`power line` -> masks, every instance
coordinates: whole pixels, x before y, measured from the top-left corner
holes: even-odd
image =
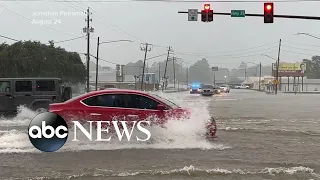
[[[192,56],[206,58],[223,58],[227,59],[232,58],[247,57],[258,55],[261,55],[261,53],[266,53],[268,52],[264,52],[262,51],[273,49],[277,47],[273,47],[271,48],[263,49],[256,51],[249,52],[245,53],[236,54],[228,55],[220,55],[214,56],[194,55],[188,55],[179,53],[175,53],[177,54],[189,56]],[[256,52],[261,52],[258,54],[251,54],[254,53],[258,53]],[[272,50],[271,52],[273,52]]]
[[[79,39],[84,37],[86,36],[80,36],[80,37],[69,39],[61,41],[57,41],[55,42],[54,40],[54,43],[58,43],[67,42]]]
[[[256,49],[262,47],[269,46],[274,44],[278,42],[271,42],[273,43],[269,43],[257,46],[249,47],[250,48],[239,49],[228,51],[214,52],[218,54],[223,53],[230,53],[234,52],[243,51],[254,49]],[[178,52],[181,54],[188,54],[192,55],[192,54],[204,56],[202,55],[206,54],[212,55],[212,53],[190,53],[184,52],[184,53],[182,52]]]
[[[313,50],[309,49],[301,48],[291,46],[281,45],[284,47],[292,48],[297,49],[309,51],[312,51],[320,53],[320,51],[318,50]]]
[[[294,44],[303,45],[307,46],[320,47],[320,45],[313,45],[301,43],[299,43],[291,41],[283,41],[286,42]]]
[[[15,41],[19,42],[17,41],[20,41],[6,36],[0,35],[0,37],[1,37]]]
[[[224,0],[226,1],[220,0],[209,0],[205,1],[201,0],[199,1],[195,1],[175,0],[118,0],[120,1],[112,0],[65,0],[64,2],[95,2],[110,3],[114,3],[133,2],[162,2],[185,3],[206,3],[210,2],[219,3],[262,3],[266,1],[250,0],[238,0],[240,1],[232,0]],[[319,0],[278,0],[277,1],[273,1],[274,3],[278,3],[297,2],[319,2]],[[59,0],[56,1],[52,0],[19,0],[17,1],[32,2],[61,2],[63,1]],[[0,0],[2,2],[11,2],[16,0]]]
[[[281,51],[290,52],[291,53],[304,55],[315,56],[315,55],[308,54],[304,53],[295,52],[281,49]]]
[[[128,35],[131,37],[133,37],[135,39],[139,40],[141,44],[142,43],[146,42],[137,37],[129,33],[118,27],[109,21],[105,19],[107,18],[105,18],[98,12],[93,9],[91,10],[97,14],[97,15],[101,17],[101,19],[105,21],[107,23],[119,30]]]
[[[109,21],[102,15],[97,11],[92,8],[91,9],[92,11],[96,13],[97,17],[96,17],[98,21],[105,25],[109,28],[110,26],[122,32],[130,37],[131,37],[139,41],[139,43],[144,43],[146,42],[142,40],[142,39],[135,36],[131,34],[119,27]],[[155,47],[167,48],[168,46],[153,44],[154,48]],[[87,6],[81,2],[86,2],[84,1],[70,1],[72,2],[76,2],[82,5],[83,6]],[[68,1],[63,1],[66,2],[70,2]],[[78,7],[82,8],[79,6],[78,6]],[[119,1],[114,1],[117,2]]]
[[[79,39],[84,37],[86,36],[82,36],[80,37],[79,37],[71,39],[64,40],[60,41],[55,41],[57,42],[53,41],[55,43],[59,43],[71,41]],[[1,37],[12,40],[18,42],[23,40],[19,40],[11,38],[6,36],[0,35],[0,37]],[[42,43],[45,44],[50,44],[48,43]]]

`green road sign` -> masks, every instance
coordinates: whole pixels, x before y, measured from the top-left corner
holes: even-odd
[[[245,17],[245,10],[231,10],[231,17]]]

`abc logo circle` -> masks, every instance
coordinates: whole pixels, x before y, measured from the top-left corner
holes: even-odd
[[[28,130],[29,139],[33,146],[39,150],[45,152],[53,152],[58,150],[66,143],[68,136],[68,127],[66,121],[60,116],[54,113],[48,112],[43,113],[39,114],[30,122]]]

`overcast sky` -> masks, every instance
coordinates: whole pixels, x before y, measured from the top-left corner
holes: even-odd
[[[90,53],[96,56],[97,36],[102,41],[129,39],[136,42],[124,42],[105,44],[100,45],[100,57],[116,63],[123,64],[143,59],[144,53],[140,48],[140,42],[147,42],[153,44],[152,48],[148,55],[150,57],[165,54],[168,46],[172,46],[176,57],[182,58],[181,62],[188,66],[204,57],[208,60],[211,66],[237,68],[242,61],[257,63],[262,62],[262,66],[273,63],[272,59],[262,56],[263,53],[276,58],[280,37],[283,41],[280,61],[295,62],[300,61],[304,58],[309,58],[313,55],[319,55],[320,39],[302,35],[293,35],[299,32],[309,33],[320,36],[320,21],[312,20],[285,19],[275,18],[274,24],[263,24],[263,17],[232,18],[228,16],[222,16],[214,15],[213,23],[202,23],[199,16],[198,22],[188,22],[188,14],[178,14],[178,11],[186,11],[190,8],[202,9],[204,3],[158,2],[52,2],[45,1],[39,2],[23,1],[0,2],[0,16],[1,28],[0,35],[6,36],[20,40],[36,40],[46,43],[50,40],[59,41],[83,36],[82,29],[86,26],[85,15],[81,15],[80,11],[85,11],[88,6],[92,9],[92,26],[95,30],[91,37]],[[285,3],[275,3],[274,14],[280,14],[320,16],[319,12],[320,2],[287,2]],[[263,3],[217,3],[211,3],[211,8],[216,12],[229,12],[233,9],[242,9],[249,13],[263,13]],[[86,53],[86,38],[75,40],[58,44],[67,50],[82,53]],[[39,20],[51,20],[51,24],[44,26],[32,23]],[[59,15],[35,16],[41,12],[57,12]],[[79,13],[72,16],[60,15],[60,11]],[[164,60],[166,56],[149,60],[149,65],[157,61]],[[10,44],[14,42],[0,37],[0,42],[6,42]],[[104,62],[100,64],[114,67],[115,65]]]

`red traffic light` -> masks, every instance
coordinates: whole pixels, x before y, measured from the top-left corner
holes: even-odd
[[[209,11],[210,9],[210,4],[205,4],[204,6],[204,10]]]
[[[266,4],[266,10],[268,10],[268,11],[272,9],[272,5],[268,4],[267,6]]]
[[[272,11],[273,7],[273,3],[265,3],[265,11]]]
[[[274,12],[273,3],[264,3],[264,23],[273,23],[274,16]]]

